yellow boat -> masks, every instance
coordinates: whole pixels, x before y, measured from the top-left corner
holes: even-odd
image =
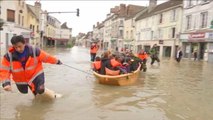
[[[140,71],[141,64],[140,66],[139,64],[139,66],[136,71],[135,71],[131,73],[124,74],[112,76],[110,75],[102,75],[96,72],[93,72],[94,76],[95,76],[97,81],[101,84],[112,85],[119,86],[123,86],[130,85],[134,83],[135,83],[138,78]]]

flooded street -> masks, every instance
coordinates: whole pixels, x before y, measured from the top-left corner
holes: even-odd
[[[140,77],[135,85],[121,87],[115,86],[110,86],[98,84],[93,76],[76,70],[63,65],[55,65],[45,64],[46,87],[63,95],[62,98],[57,99],[52,103],[38,102],[34,101],[34,97],[30,91],[27,95],[19,93],[15,85],[13,83],[13,91],[9,92],[3,91],[2,86],[0,89],[0,120],[213,120],[212,110],[213,112],[213,78],[212,76],[213,64],[199,61],[190,61],[186,58],[178,64],[175,60],[163,59],[159,68],[156,62],[154,66],[149,66],[150,60],[148,62],[148,69],[146,73],[141,72]],[[53,49],[55,48],[47,49],[46,51],[58,57],[63,63],[84,71],[91,73],[89,50],[81,47],[75,47],[71,49]]]

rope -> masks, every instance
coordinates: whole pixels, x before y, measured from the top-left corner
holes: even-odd
[[[76,68],[69,65],[63,63],[62,65],[63,65],[76,70],[90,75],[94,75],[93,74],[82,70]]]

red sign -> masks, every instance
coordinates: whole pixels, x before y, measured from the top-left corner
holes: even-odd
[[[189,39],[198,38],[205,38],[205,33],[193,33],[189,35]]]

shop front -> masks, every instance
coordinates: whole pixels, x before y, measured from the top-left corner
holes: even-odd
[[[197,32],[193,33],[184,33],[180,35],[180,39],[182,43],[182,47],[184,55],[183,57],[191,59],[192,58],[194,58],[193,53],[197,52],[198,58],[198,60],[202,60],[211,62],[212,61],[213,63],[213,32]]]

